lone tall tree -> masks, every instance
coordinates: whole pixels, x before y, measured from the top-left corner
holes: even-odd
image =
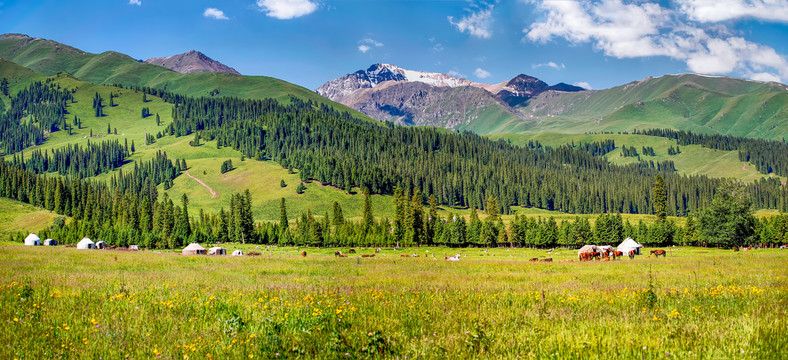
[[[286,207],[286,201],[284,197],[282,197],[280,203],[280,228],[283,230],[287,230],[288,226],[288,219]]]
[[[659,221],[665,220],[667,215],[667,206],[666,204],[667,200],[666,193],[665,184],[664,180],[661,175],[656,175],[654,186],[652,190],[652,200],[654,211],[654,213],[657,217]]]
[[[374,224],[369,193],[369,189],[365,188],[363,189],[364,199],[363,213],[364,229],[364,233],[367,234],[370,232]]]

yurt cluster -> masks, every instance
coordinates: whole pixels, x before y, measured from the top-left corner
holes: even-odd
[[[213,247],[206,249],[197,243],[191,243],[182,250],[182,255],[215,255],[219,256],[228,254],[226,248],[220,247]],[[39,236],[31,232],[24,240],[24,244],[28,246],[58,246],[58,241],[53,239],[47,239],[42,242]],[[76,248],[81,250],[84,249],[108,249],[109,247],[107,243],[103,241],[94,242],[86,236],[77,243]],[[236,250],[232,252],[232,256],[244,256],[243,252],[240,250]],[[136,251],[140,250],[138,245],[130,245],[128,250]]]
[[[614,260],[617,256],[628,256],[632,258],[636,255],[641,255],[641,249],[643,246],[630,237],[628,237],[614,249],[613,246],[607,245],[585,245],[578,250],[578,258],[582,261],[587,260],[600,259],[600,257],[608,258],[608,257],[613,256]]]

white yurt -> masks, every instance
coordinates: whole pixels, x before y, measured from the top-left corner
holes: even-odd
[[[97,249],[104,249],[108,248],[108,244],[104,241],[101,241],[101,240],[95,243],[96,250]]]
[[[226,249],[222,247],[213,247],[208,250],[208,255],[226,255]]]
[[[56,246],[58,245],[58,241],[53,239],[45,239],[43,245],[48,246]]]
[[[30,233],[24,240],[24,244],[28,246],[38,246],[42,245],[41,239],[35,234],[34,233]]]
[[[628,255],[631,250],[634,250],[636,255],[641,255],[641,250],[639,250],[644,246],[638,243],[630,237],[627,237],[622,243],[617,246],[617,251],[621,251],[624,255]]]
[[[242,256],[244,255],[242,251],[243,250],[235,250],[234,252],[233,250],[232,256]]]
[[[138,245],[130,245],[129,248],[129,250],[134,251],[138,251],[140,250]]]
[[[582,247],[581,247],[578,252],[578,256],[580,256],[580,254],[587,253],[597,253],[601,252],[600,248],[595,245],[586,245]]]
[[[94,242],[85,236],[77,245],[77,249],[95,249],[96,247]]]
[[[207,250],[201,246],[197,243],[191,243],[186,247],[182,250],[182,254],[185,255],[203,255],[207,253]]]

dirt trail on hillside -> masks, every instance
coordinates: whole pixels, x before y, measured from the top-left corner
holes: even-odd
[[[188,170],[184,172],[187,176],[196,181],[204,187],[210,191],[212,200],[213,199],[218,198],[218,193],[213,189],[201,180],[191,175]]]

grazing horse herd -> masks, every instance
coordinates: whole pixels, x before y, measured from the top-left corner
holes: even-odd
[[[625,255],[622,251],[615,251],[608,247],[591,251],[578,253],[578,261],[591,261],[595,260],[600,261],[607,261],[616,260]],[[649,259],[653,255],[658,258],[660,256],[666,257],[666,251],[661,249],[656,250],[652,250],[649,255]],[[553,258],[548,258],[540,259],[537,257],[528,259],[531,262],[553,262]],[[453,256],[448,256],[444,258],[447,261],[459,261],[461,257],[460,253]],[[372,258],[376,256],[376,254],[381,253],[379,248],[375,250],[375,254],[361,254],[360,257],[367,258]],[[421,256],[415,253],[411,254],[401,254],[400,257],[407,258],[417,258]],[[636,254],[635,250],[630,250],[625,254],[632,260]],[[342,253],[342,251],[334,251],[334,257],[347,257],[348,255]],[[357,250],[353,249],[349,249],[349,253],[355,254]],[[306,251],[302,251],[301,256],[306,258],[307,254]],[[570,259],[565,261],[576,261]],[[434,254],[431,258],[435,259]]]

